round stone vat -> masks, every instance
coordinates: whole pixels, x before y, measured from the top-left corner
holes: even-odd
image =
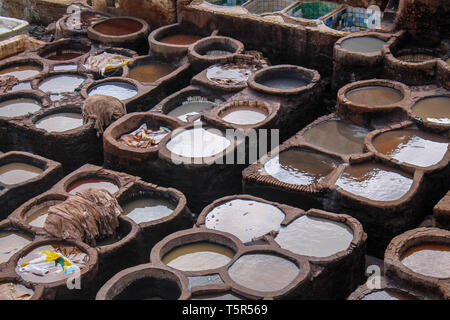
[[[192,217],[186,203],[186,199],[184,195],[176,189],[159,187],[155,185],[144,182],[137,182],[117,198],[125,215],[139,225],[142,233],[143,239],[140,243],[139,255],[143,261],[147,260],[151,250],[154,245],[165,237],[174,232],[192,227],[193,223]]]
[[[417,300],[428,299],[423,296],[415,291],[397,284],[384,277],[380,277],[380,284],[379,288],[369,288],[366,284],[362,285],[355,290],[346,300],[412,300]]]
[[[85,40],[79,41],[68,39],[64,39],[46,45],[40,49],[36,52],[38,56],[45,60],[49,65],[59,64],[63,62],[66,63],[72,62],[75,63],[79,61],[91,50],[91,46],[90,42]]]
[[[227,137],[225,131],[207,126],[198,125],[194,123],[177,129],[163,139],[158,150],[158,160],[153,170],[149,170],[149,175],[145,178],[160,185],[166,186],[170,185],[184,193],[188,199],[189,208],[195,212],[200,212],[203,207],[215,199],[219,197],[240,192],[241,186],[241,174],[244,164],[240,164],[235,160],[237,151],[243,142],[238,136]],[[183,179],[173,179],[173,177],[183,177]],[[195,185],[191,181],[196,181]]]
[[[111,77],[106,79],[96,81],[84,87],[81,91],[82,96],[86,99],[90,96],[99,94],[114,97],[120,100],[126,105],[132,101],[136,99],[143,94],[143,89],[141,85],[138,81],[132,79],[119,77]]]
[[[45,291],[42,299],[57,299],[61,300],[70,299],[82,299],[89,297],[89,290],[72,290],[68,287],[74,288],[79,280],[87,289],[93,283],[98,271],[98,255],[96,250],[79,241],[65,240],[64,241],[50,238],[43,238],[45,239],[36,240],[15,254],[11,259],[11,264],[10,268],[22,279],[30,284],[45,285]],[[57,254],[60,256],[61,260],[65,259],[64,264],[67,268],[63,268],[62,264],[55,261],[53,265],[41,266],[32,268],[35,264],[32,260],[40,258],[48,253],[52,255]],[[42,253],[43,250],[49,250]]]
[[[164,265],[168,267],[182,272],[188,276],[197,276],[217,273],[222,269],[226,269],[243,245],[237,238],[227,233],[212,230],[200,229],[190,229],[188,230],[179,231],[168,236],[156,244],[151,251],[150,258],[151,263],[158,265]]]
[[[43,77],[39,79],[35,79],[32,83],[33,90],[34,89],[40,90],[49,96],[50,100],[54,101],[58,101],[63,99],[72,98],[79,98],[81,89],[83,86],[92,81],[92,76],[88,74],[80,72],[74,72],[62,71],[60,72],[54,72],[50,73]]]
[[[450,275],[448,266],[450,257],[450,231],[436,228],[418,228],[406,232],[394,238],[391,242],[386,250],[384,263],[385,269],[385,275],[401,283],[405,283],[416,289],[436,295],[441,299],[450,299],[450,293],[449,289],[450,283]]]
[[[227,62],[236,55],[241,53],[244,49],[243,43],[233,38],[221,36],[210,36],[200,40],[191,45],[188,50],[188,59],[194,70],[199,71],[218,63],[223,63]]]
[[[119,191],[120,186],[117,185],[116,181],[93,174],[94,175],[85,175],[83,179],[79,179],[68,185],[66,191],[71,194],[76,194],[76,192],[82,190],[90,188],[104,189],[108,191],[109,193],[114,194]]]
[[[67,199],[67,196],[61,194],[55,193],[50,191],[33,198],[26,202],[14,211],[9,217],[9,219],[22,228],[30,231],[37,234],[44,234],[45,232],[43,229],[46,219],[48,215],[48,211],[51,206],[61,203]]]
[[[0,96],[0,118],[5,119],[4,124],[7,129],[13,125],[7,121],[10,119],[21,118],[25,118],[49,106],[49,100],[41,92],[37,91],[25,92],[15,92],[4,94]],[[7,141],[10,140],[6,134],[3,140],[3,134],[2,137],[2,141],[6,147],[7,146],[14,141]],[[11,131],[13,130],[11,127]]]
[[[382,58],[382,49],[387,43],[392,35],[376,32],[365,32],[361,33],[352,33],[336,41],[333,50],[333,56],[334,62],[333,66],[332,85],[335,90],[350,82],[376,78],[380,77],[383,71]]]
[[[364,142],[366,137],[370,130],[366,128],[342,119],[335,114],[331,114],[318,119],[299,132],[299,135],[304,139],[305,143],[312,145],[322,151],[330,153],[338,154],[342,156],[349,156],[355,154],[365,154],[365,146]]]
[[[18,300],[22,301],[27,300],[41,300],[44,290],[43,286],[39,285],[26,284],[22,281],[19,281],[16,276],[10,275],[6,275],[2,274],[0,277],[0,301],[11,300]]]
[[[187,288],[188,280],[182,273],[159,266],[155,266],[151,264],[143,264],[123,270],[122,270],[104,284],[102,288],[97,292],[96,300],[184,300],[189,296],[189,292]]]
[[[36,235],[21,228],[15,227],[11,220],[7,219],[0,222],[0,270],[5,269],[12,256],[17,252],[21,250],[33,241]]]
[[[387,116],[394,113],[399,110],[403,111],[407,104],[410,103],[410,88],[401,83],[388,80],[375,79],[371,80],[357,81],[348,84],[339,89],[337,101],[337,112],[342,118],[363,126],[368,126],[373,118],[380,116]]]
[[[45,72],[48,70],[48,66],[41,61],[36,59],[27,59],[20,58],[16,59],[7,61],[0,64],[0,76],[13,76],[20,81],[28,81]]]
[[[248,83],[251,88],[264,93],[274,95],[297,95],[312,88],[320,79],[320,75],[317,71],[293,65],[278,65],[276,66],[266,67],[256,72],[249,78]]]
[[[82,8],[81,11],[78,11],[72,14],[65,15],[56,22],[61,31],[63,35],[67,37],[87,34],[87,29],[94,24],[101,21],[111,17],[108,13],[95,10]]]
[[[37,114],[30,119],[30,123],[25,123],[20,128],[19,132],[20,140],[26,150],[61,162],[67,171],[74,170],[86,162],[96,164],[102,162],[103,153],[102,148],[102,140],[97,135],[93,122],[83,123],[81,109],[78,105],[69,104],[61,107],[53,108]]]
[[[148,38],[150,50],[155,56],[169,60],[173,58],[178,58],[186,55],[188,50],[189,46],[201,39],[210,35],[210,32],[197,28],[196,25],[176,23],[165,26],[163,26],[151,32]]]
[[[147,161],[151,161],[157,158],[159,145],[162,139],[172,131],[182,125],[182,123],[170,117],[161,114],[145,112],[128,114],[116,121],[106,129],[103,135],[104,163],[106,167],[118,171],[125,171],[134,175],[139,175],[146,170]],[[139,130],[144,124],[146,129]]]
[[[53,184],[61,178],[62,174],[62,168],[60,163],[39,156],[24,152],[14,151],[0,155],[0,185],[1,189],[0,198],[0,204],[3,209],[0,218],[5,218],[10,213],[26,201],[44,191],[49,189]]]
[[[148,52],[148,44],[147,39],[150,29],[148,24],[144,20],[132,17],[114,17],[99,22],[92,25],[87,29],[87,34],[90,39],[97,41],[101,43],[113,46],[129,48],[141,54]]]
[[[410,105],[408,109],[410,116],[414,118],[426,127],[432,129],[442,131],[447,131],[450,127],[450,95],[434,95],[432,96],[426,96],[419,99],[414,102],[414,104]]]

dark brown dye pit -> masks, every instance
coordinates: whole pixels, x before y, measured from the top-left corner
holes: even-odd
[[[364,150],[364,141],[366,136],[369,132],[367,129],[344,121],[334,120],[322,122],[312,127],[305,132],[304,137],[306,141],[312,144],[336,153],[349,154],[362,153]]]
[[[30,243],[33,239],[29,236],[18,232],[0,231],[0,263],[6,262],[17,252],[23,248]]]
[[[196,271],[214,269],[224,266],[233,258],[235,253],[230,249],[224,246],[213,243],[205,242],[196,242],[198,243],[187,244],[173,249],[162,258],[162,262],[168,266],[183,271]]]
[[[189,45],[203,38],[200,36],[189,34],[177,34],[173,35],[167,36],[158,41],[165,43],[179,45]]]
[[[391,201],[398,200],[406,194],[412,186],[413,180],[404,173],[398,170],[374,163],[367,163],[363,164],[359,164],[349,165],[340,176],[336,183],[337,186],[350,193],[375,201]]]
[[[94,30],[102,34],[113,36],[121,36],[138,32],[142,29],[142,25],[140,22],[128,19],[122,19],[119,18],[115,19],[111,19],[100,23],[94,26]]]
[[[24,163],[11,163],[4,165],[0,166],[0,182],[8,185],[12,185],[22,183],[34,178],[38,176],[43,173],[43,170],[35,166]]]
[[[389,289],[383,289],[385,290],[381,290],[373,292],[372,292],[364,296],[361,300],[418,300],[414,296],[404,293],[400,291]]]
[[[450,245],[432,244],[424,244],[416,247],[408,251],[401,259],[402,263],[407,267],[413,271],[427,276],[441,278],[450,278]]]
[[[46,57],[46,59],[57,61],[62,61],[71,60],[79,57],[84,54],[83,53],[77,52],[65,52],[61,53],[53,54],[51,55]]]
[[[297,185],[309,185],[320,182],[336,168],[339,164],[339,162],[324,154],[303,150],[287,150],[272,158],[264,164],[264,168],[266,172],[281,182]]]
[[[85,179],[78,181],[67,188],[67,190],[70,194],[74,194],[79,191],[82,190],[89,188],[104,189],[113,194],[119,190],[118,186],[110,180],[104,179],[98,179],[92,178],[94,179]]]
[[[166,76],[175,70],[176,68],[174,65],[166,63],[155,62],[141,65],[131,68],[129,75],[129,77],[138,81],[146,83],[154,82],[161,78]]]
[[[153,221],[166,217],[173,213],[175,206],[167,200],[160,198],[142,198],[130,202],[123,206],[123,210],[125,215],[126,215],[138,224],[141,223]]]
[[[450,98],[443,96],[436,97],[431,97],[423,99],[418,102],[414,105],[412,109],[415,114],[422,119],[427,120],[431,122],[442,124],[450,124]]]
[[[355,52],[366,53],[370,53],[374,52],[381,51],[382,47],[387,43],[382,40],[375,37],[367,36],[363,36],[361,37],[353,37],[345,40],[341,42],[341,47],[349,51]]]
[[[390,105],[397,102],[401,101],[403,98],[403,94],[399,91],[395,89],[389,87],[383,86],[376,86],[368,86],[356,88],[351,90],[346,93],[346,97],[355,104],[371,106],[377,106]]]
[[[74,272],[66,271],[67,273],[64,272],[61,264],[54,261],[49,262],[45,268],[42,261],[40,265],[35,263],[29,263],[35,259],[42,258],[42,253],[39,251],[47,250],[51,252],[58,253],[61,255],[73,265],[78,267],[81,273],[86,266],[89,260],[89,256],[78,248],[71,245],[53,244],[51,245],[46,245],[36,248],[24,256],[19,258],[15,271],[19,275],[26,281],[38,283],[50,283],[66,279],[74,275]],[[33,265],[34,269],[27,267]],[[23,265],[27,263],[31,264],[27,265]]]
[[[401,130],[388,131],[377,136],[373,141],[373,145],[378,151],[391,157],[399,161],[422,167],[426,167],[434,165],[441,161],[446,153],[448,148],[449,139],[439,135],[415,129],[403,129]]]
[[[41,68],[36,66],[26,65],[21,65],[23,66],[19,66],[11,67],[0,70],[0,75],[11,75],[15,77],[20,81],[24,80],[25,79],[33,77],[37,75],[41,72]]]

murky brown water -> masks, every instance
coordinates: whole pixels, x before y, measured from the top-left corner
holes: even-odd
[[[173,249],[162,258],[163,263],[172,268],[184,271],[196,271],[219,268],[225,265],[233,258],[235,253],[227,247],[209,242],[196,242],[198,243],[187,244]]]
[[[336,185],[346,191],[365,198],[376,201],[389,201],[398,200],[408,192],[412,185],[413,179],[406,174],[398,170],[382,165],[374,163],[364,163],[362,164],[355,164],[347,167],[337,181]]]
[[[277,89],[285,90],[299,88],[305,86],[309,84],[309,82],[298,79],[298,78],[286,76],[286,77],[275,77],[271,78],[265,80],[261,82],[260,83],[265,86]]]
[[[364,140],[369,131],[365,128],[344,121],[336,120],[331,120],[322,122],[310,128],[304,133],[304,137],[307,142],[330,151],[343,154],[349,154],[362,153],[364,150]]]
[[[205,221],[206,228],[227,232],[232,234],[239,238],[244,243],[249,242],[254,238],[262,236],[273,230],[276,231],[280,229],[280,223],[284,220],[285,216],[281,210],[275,206],[256,201],[243,199],[235,199],[219,205],[211,210],[207,215]]]
[[[140,31],[142,27],[142,24],[136,21],[127,19],[116,18],[97,24],[94,28],[94,30],[102,34],[112,36],[121,36],[126,35]]]
[[[48,211],[50,207],[58,204],[63,202],[64,201],[55,200],[51,200],[38,205],[26,212],[24,216],[25,220],[25,223],[35,227],[43,228],[45,223],[45,221],[48,215]]]
[[[151,63],[137,66],[130,69],[129,77],[136,80],[141,82],[148,83],[154,82],[161,78],[166,76],[175,70],[177,70],[175,66],[168,63],[155,62]]]
[[[167,36],[159,40],[161,42],[170,44],[181,45],[189,45],[203,38],[200,36],[195,35],[191,34],[177,34],[173,35]]]
[[[79,127],[83,125],[82,115],[77,113],[55,113],[38,120],[35,124],[36,128],[44,129],[48,132],[62,132],[74,129]]]
[[[383,289],[385,290],[381,290],[373,292],[363,297],[361,300],[417,300],[416,298],[412,296],[402,292],[390,289]]]
[[[67,188],[67,190],[70,194],[74,194],[79,191],[82,190],[90,188],[103,189],[104,189],[108,191],[112,194],[113,194],[119,190],[119,187],[111,181],[106,179],[100,179],[102,178],[98,179],[83,179],[76,182],[71,185]]]
[[[152,221],[157,220],[172,214],[176,206],[169,202],[168,200],[160,198],[144,198],[132,201],[126,204],[122,207],[125,215],[126,215],[134,221],[139,224],[140,223]]]
[[[251,107],[241,107],[228,110],[221,116],[224,121],[235,124],[242,125],[249,125],[258,123],[264,121],[267,117],[267,115],[257,108]]]
[[[373,142],[374,147],[380,152],[390,156],[399,161],[404,162],[418,166],[425,167],[432,166],[442,160],[448,149],[449,139],[439,135],[415,129],[403,129],[399,130],[389,131],[376,136]]]
[[[23,248],[30,243],[33,239],[29,236],[25,234],[20,233],[11,231],[0,231],[0,263],[6,262],[17,252]]]
[[[432,122],[444,124],[450,124],[450,97],[439,96],[437,97],[432,97],[423,99],[418,102],[414,105],[412,109],[415,114],[421,118]]]
[[[73,74],[68,75],[57,75],[49,77],[41,82],[39,85],[39,89],[47,93],[72,93],[85,81],[85,77],[79,75]]]
[[[0,70],[0,75],[11,75],[15,77],[20,81],[33,77],[37,75],[41,72],[41,68],[36,66],[28,65],[21,65],[23,66],[19,66],[11,67]]]
[[[368,86],[356,88],[351,90],[346,93],[346,97],[352,102],[356,104],[372,106],[378,106],[389,105],[401,101],[403,98],[403,94],[399,91],[390,87],[373,85],[375,86]]]
[[[424,244],[416,247],[407,252],[401,259],[402,263],[407,267],[413,271],[428,276],[442,278],[450,278],[450,245],[430,244]]]
[[[291,283],[298,275],[300,271],[296,264],[286,259],[270,254],[245,254],[233,263],[233,265],[227,270],[232,280],[241,285],[250,289],[263,292],[269,292],[281,290]]]
[[[13,99],[0,102],[0,116],[7,117],[16,117],[26,115],[30,113],[34,113],[41,109],[41,104],[37,101],[33,99],[25,98],[16,98],[18,99]]]
[[[297,254],[316,257],[327,257],[344,250],[348,249],[353,239],[353,231],[346,224],[326,219],[306,216],[298,218],[285,227],[281,228],[275,240],[282,248]]]
[[[0,282],[0,301],[5,300],[28,300],[33,296],[34,292],[33,290],[28,288],[21,284],[10,282]]]
[[[303,150],[298,150],[292,149],[279,153],[281,154],[275,156],[265,163],[264,168],[266,172],[281,182],[298,185],[309,185],[320,182],[328,175],[339,165],[338,161],[324,154]]]
[[[29,180],[42,174],[44,170],[41,169],[35,166],[24,163],[16,162],[4,165],[0,166],[0,182],[1,182],[7,185],[11,185],[25,182]]]
[[[374,52],[381,51],[382,47],[387,43],[379,38],[368,36],[362,36],[360,37],[353,37],[345,40],[341,42],[341,47],[345,49],[353,52],[370,53]]]

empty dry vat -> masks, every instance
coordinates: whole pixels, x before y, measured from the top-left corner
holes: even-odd
[[[385,275],[400,283],[404,283],[422,292],[439,297],[439,299],[449,299],[449,282],[450,276],[449,272],[450,246],[450,231],[436,228],[418,228],[406,232],[394,238],[386,249],[384,263],[385,271]]]
[[[17,151],[12,151],[0,155],[0,185],[1,189],[0,202],[3,208],[1,217],[4,218],[20,205],[31,198],[37,195],[44,190],[48,190],[62,175],[62,168],[60,163],[29,153]]]

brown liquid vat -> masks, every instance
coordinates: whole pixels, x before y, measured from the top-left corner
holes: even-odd
[[[427,248],[432,248],[436,249],[441,247],[450,248],[450,231],[436,228],[418,228],[406,232],[394,238],[389,245],[385,253],[385,275],[401,283],[406,283],[415,289],[437,295],[439,299],[449,299],[450,278],[446,277],[441,278],[427,274],[417,269],[411,265],[405,263],[405,257],[412,254],[415,251]],[[423,267],[433,267],[432,263],[438,263],[435,258],[431,260],[426,260],[427,266],[422,264]],[[441,268],[445,260],[440,260]],[[448,251],[443,251],[447,253],[448,260]]]
[[[87,40],[80,40],[64,39],[50,43],[43,46],[39,49],[33,52],[33,54],[39,57],[49,65],[53,66],[54,65],[64,63],[76,63],[82,60],[91,50],[91,42]]]
[[[445,133],[450,127],[450,94],[445,90],[432,90],[424,94],[419,93],[414,97],[414,101],[408,105],[406,109],[410,117],[419,124],[433,131],[441,132]]]
[[[43,61],[39,59],[25,59],[20,57],[11,60],[11,59],[6,62],[2,62],[0,65],[0,75],[4,76],[9,75],[15,76],[19,81],[27,81],[33,79],[41,74],[48,72],[49,66]]]
[[[46,190],[58,180],[62,175],[62,168],[60,163],[35,155],[29,153],[17,151],[13,151],[0,155],[0,166],[4,166],[16,163],[23,163],[34,167],[38,169],[40,174],[20,183],[15,183],[7,185],[3,183],[0,183],[2,190],[0,197],[0,203],[3,208],[3,214],[1,217],[5,218],[10,213],[20,205],[31,198]]]
[[[389,80],[375,79],[370,80],[358,81],[346,85],[340,88],[338,92],[336,109],[338,114],[343,118],[362,126],[369,126],[372,119],[378,116],[382,116],[386,117],[399,111],[403,112],[408,104],[411,103],[410,90],[407,86],[401,83]],[[378,99],[375,104],[365,101],[372,101],[372,99]]]
[[[111,15],[105,12],[89,9],[82,7],[80,12],[81,24],[79,29],[71,28],[71,21],[72,15],[68,14],[63,16],[56,22],[62,33],[62,35],[68,37],[80,35],[86,35],[88,27],[97,22],[96,17],[99,21],[101,17],[105,19],[111,17]],[[74,15],[76,16],[76,12]]]

